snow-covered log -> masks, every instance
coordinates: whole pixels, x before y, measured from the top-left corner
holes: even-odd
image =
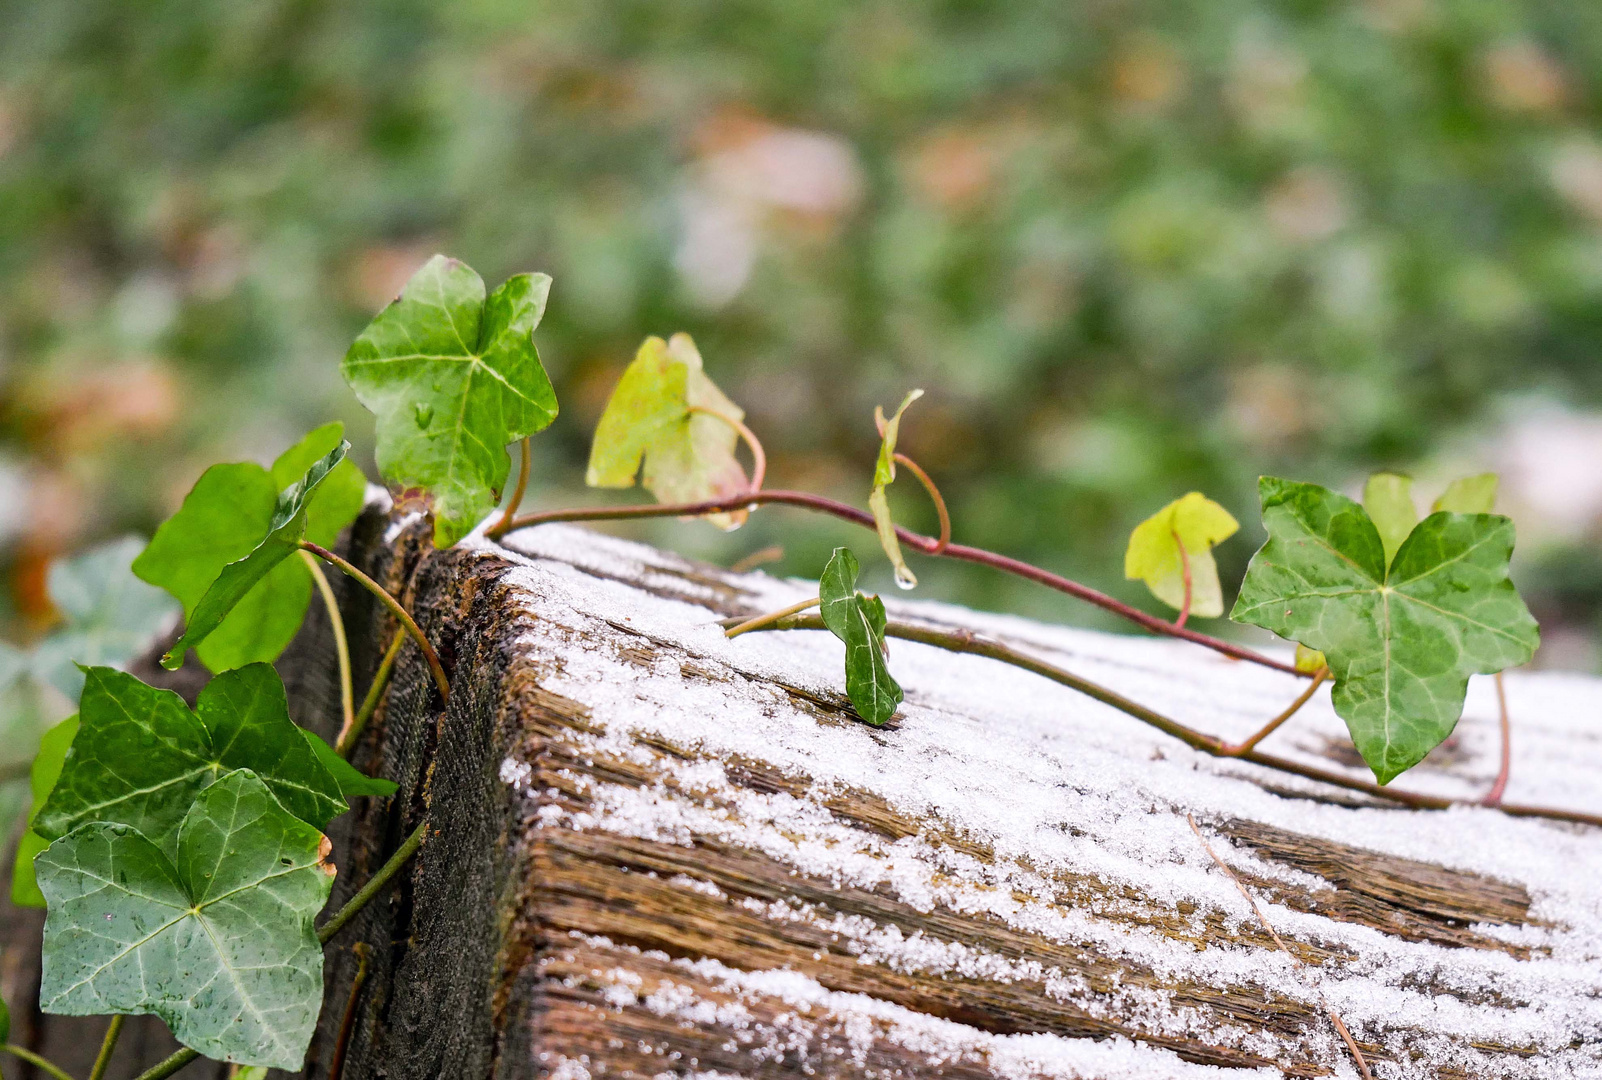
[[[1472,809],[1412,812],[1251,765],[1209,758],[1059,685],[989,660],[894,641],[890,664],[908,696],[892,730],[858,722],[841,692],[842,645],[822,632],[753,633],[726,641],[715,620],[771,610],[807,596],[808,584],[735,574],[573,527],[549,526],[440,555],[422,554],[416,529],[396,530],[402,554],[373,568],[408,593],[456,674],[451,707],[437,715],[425,668],[411,652],[366,752],[404,783],[396,805],[359,823],[347,890],[427,811],[435,831],[405,889],[359,927],[378,960],[358,1002],[345,1077],[826,1076],[1091,1077],[1356,1076],[1323,1002],[1344,1018],[1378,1077],[1576,1077],[1602,1075],[1602,832]],[[1091,633],[888,597],[892,617],[979,629],[1216,733],[1242,738],[1297,694],[1295,679],[1182,644]],[[1510,799],[1602,810],[1602,683],[1574,676],[1514,674],[1506,679],[1516,730]],[[1493,685],[1475,685],[1456,737],[1399,784],[1469,798],[1488,787],[1499,757]],[[1278,753],[1364,777],[1325,694],[1272,739]],[[348,940],[336,951],[318,1058],[327,1064],[354,970]],[[1281,951],[1191,829],[1187,815],[1258,899],[1295,959]]]
[[[712,1076],[1195,1078],[1358,1075],[1325,1006],[1342,1016],[1378,1078],[1587,1077],[1602,1075],[1602,830],[1510,817],[1493,810],[1412,811],[1245,763],[1210,758],[1052,682],[990,660],[894,641],[889,665],[908,695],[891,729],[860,723],[842,694],[842,645],[821,631],[762,632],[725,640],[716,619],[771,611],[808,595],[809,585],[724,571],[575,527],[549,526],[436,554],[418,524],[366,519],[351,555],[402,595],[440,646],[454,689],[443,712],[415,648],[404,651],[390,696],[355,759],[400,781],[400,794],[335,823],[341,903],[426,814],[433,831],[408,875],[328,948],[328,994],[308,1076],[327,1078],[346,1010],[351,1011],[344,1079]],[[892,617],[984,632],[1216,734],[1241,739],[1296,696],[1296,679],[1183,644],[1079,631],[886,596]],[[1575,676],[1511,673],[1506,681],[1515,726],[1509,799],[1602,811],[1602,682]],[[1495,694],[1476,680],[1457,735],[1397,785],[1470,799],[1488,788],[1499,760]],[[1366,776],[1323,692],[1264,748],[1357,778]],[[335,714],[327,664],[285,665],[301,720],[329,731]],[[347,590],[360,689],[393,628],[374,607]],[[1187,819],[1257,898],[1291,955],[1281,950]],[[368,978],[352,998],[358,940],[367,946]],[[316,626],[295,651],[311,656]]]

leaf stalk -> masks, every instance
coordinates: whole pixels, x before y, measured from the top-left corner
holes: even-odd
[[[1189,617],[1193,599],[1193,578],[1186,548],[1176,529],[1170,531],[1178,549],[1182,575],[1183,589],[1182,607],[1174,625],[1176,629],[1183,629]]]
[[[425,838],[428,826],[426,820],[417,826],[391,857],[347,903],[318,930],[319,943],[325,944],[347,924],[375,897],[379,894],[400,871],[421,846]]]
[[[341,757],[347,757],[376,710],[390,679],[395,662],[401,649],[408,637],[408,632],[402,627],[396,631],[380,662],[364,700],[349,726],[341,731],[336,741],[335,750]]]
[[[405,629],[419,645],[430,667],[435,682],[443,699],[449,700],[449,683],[434,648],[410,614],[405,609],[386,589],[358,568],[340,556],[310,541],[300,540],[300,547],[335,566],[354,579],[382,602],[399,620]]]
[[[1240,757],[1249,753],[1265,738],[1276,730],[1298,712],[1312,697],[1322,683],[1329,678],[1329,669],[1322,666],[1314,676],[1313,680],[1293,702],[1282,712],[1247,739],[1240,743],[1226,745],[1219,756]]]
[[[325,606],[334,637],[341,685],[342,733],[352,727],[354,722],[353,691],[350,656],[345,628],[341,612],[329,581],[316,560],[309,552],[302,550],[298,553],[308,567]]]
[[[486,531],[486,537],[497,538],[504,534],[510,527],[525,494],[527,481],[531,466],[531,448],[530,437],[525,436],[521,441],[520,466],[516,484],[498,521]]]
[[[812,597],[779,610],[736,623],[726,628],[725,637],[731,639],[749,631],[761,629],[784,618],[806,610],[820,603],[820,597]]]
[[[124,1014],[116,1014],[112,1017],[88,1080],[102,1080],[107,1069],[126,1018]]]
[[[72,1076],[42,1056],[17,1045],[7,1043],[0,1046],[0,1050],[10,1054],[38,1068],[43,1070],[56,1080],[73,1080]]]
[[[943,554],[950,543],[951,531],[951,522],[947,506],[938,488],[926,472],[913,459],[898,451],[892,456],[895,461],[909,470],[925,489],[935,508],[939,523],[939,534],[935,544],[927,553],[936,556]]]
[[[753,457],[753,467],[748,492],[755,493],[761,490],[765,477],[767,462],[764,449],[760,441],[751,429],[741,421],[710,408],[691,404],[686,411],[693,414],[697,413],[707,415],[722,421],[733,428],[750,449]]]

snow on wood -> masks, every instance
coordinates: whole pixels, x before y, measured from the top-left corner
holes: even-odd
[[[893,729],[875,730],[854,719],[841,691],[842,645],[824,632],[759,632],[727,640],[715,620],[771,610],[805,597],[815,585],[728,573],[574,527],[546,526],[434,559],[450,569],[415,576],[418,608],[457,642],[454,702],[439,725],[432,773],[406,731],[429,691],[420,665],[403,666],[381,733],[387,759],[418,770],[440,837],[425,847],[412,898],[368,935],[410,943],[359,1027],[347,1075],[712,1076],[1208,1077],[1358,1075],[1320,1000],[1339,1011],[1380,1077],[1582,1077],[1602,1072],[1602,831],[1470,809],[1414,812],[1244,763],[1210,758],[1052,682],[991,661],[895,640],[889,666],[908,694]],[[1297,680],[1185,644],[1092,633],[886,596],[892,617],[981,630],[1213,733],[1245,737],[1298,693]],[[1575,676],[1514,673],[1506,679],[1516,735],[1510,799],[1602,811],[1602,682]],[[1498,761],[1494,688],[1476,681],[1456,736],[1398,785],[1471,799],[1488,787]],[[1364,777],[1325,692],[1269,742],[1278,753]],[[1188,814],[1255,895],[1300,964],[1281,952],[1190,830]],[[483,857],[448,838],[487,812]],[[495,943],[481,963],[467,946],[480,924]]]

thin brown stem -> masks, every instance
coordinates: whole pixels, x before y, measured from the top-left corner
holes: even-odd
[[[56,1080],[73,1080],[72,1076],[42,1056],[17,1045],[7,1043],[0,1046],[0,1051],[11,1054],[21,1060],[43,1070]],[[139,1080],[146,1080],[142,1076]]]
[[[927,644],[950,651],[984,656],[1027,670],[1078,691],[1139,720],[1208,755],[1244,761],[1417,809],[1439,810],[1480,804],[1471,801],[1430,795],[1391,788],[1252,749],[1234,754],[1223,740],[1190,727],[1089,680],[991,639],[966,631],[948,631],[915,624],[890,621],[885,628],[886,636]],[[1602,815],[1544,807],[1503,803],[1495,808],[1508,815],[1602,826]],[[826,629],[818,615],[797,615],[780,619],[765,630]]]
[[[1200,831],[1192,815],[1187,812],[1186,817],[1190,827],[1203,847],[1214,862],[1231,880],[1254,911],[1259,921],[1281,951],[1285,954],[1300,973],[1303,967],[1300,957],[1288,949],[1269,921],[1265,912],[1232,869],[1219,856]],[[1349,1031],[1336,1011],[1317,987],[1311,987],[1328,1014],[1334,1027],[1343,1040],[1355,1061],[1364,1080],[1374,1080],[1363,1055]]]
[[[726,628],[725,633],[726,637],[731,639],[747,632],[760,629],[819,604],[820,597],[812,597],[779,610],[755,617]]]
[[[397,630],[378,667],[362,704],[356,713],[349,727],[341,731],[336,741],[335,750],[342,757],[348,757],[355,743],[371,719],[387,685],[400,650],[409,636],[405,628]]]
[[[358,963],[341,1023],[328,1074],[329,1080],[341,1080],[348,1046],[354,1027],[359,996],[368,974],[370,948],[364,943],[360,942],[352,947]]]
[[[1174,625],[1176,629],[1183,629],[1188,619],[1193,601],[1193,576],[1186,549],[1176,530],[1171,530],[1172,535],[1178,549],[1182,573],[1183,587],[1182,607]]]
[[[786,551],[781,545],[770,545],[750,553],[730,565],[729,569],[735,573],[745,573],[759,566],[783,560]]]
[[[353,690],[350,657],[346,632],[341,612],[329,581],[316,560],[309,552],[302,550],[299,554],[309,569],[324,603],[335,641],[341,689],[342,723],[341,732],[349,730],[354,721]]]
[[[28,779],[31,774],[32,762],[26,761],[12,762],[0,765],[0,785]]]
[[[760,441],[749,427],[739,420],[712,409],[701,406],[690,405],[686,412],[704,414],[722,421],[732,427],[746,443],[752,453],[753,467],[748,492],[755,493],[760,491],[765,478],[767,463],[764,449]]]
[[[521,440],[520,465],[517,481],[500,517],[496,523],[488,528],[485,535],[493,539],[500,537],[510,528],[524,496],[531,465],[531,451],[530,438],[526,437]]]
[[[1483,804],[1492,807],[1500,806],[1509,778],[1511,762],[1510,727],[1510,718],[1503,676],[1503,672],[1496,672],[1494,677],[1499,709],[1499,723],[1501,746],[1500,765],[1498,774],[1489,793],[1484,797]]]
[[[1310,678],[1312,673],[1299,671],[1294,665],[1186,628],[1177,628],[1166,620],[1147,614],[1092,588],[1024,562],[985,550],[952,543],[939,552],[940,556],[983,565],[1030,580],[1098,606],[1152,632],[1193,642],[1219,653],[1299,677]],[[584,508],[539,512],[515,518],[512,529],[551,523],[665,517],[694,517],[769,504],[782,504],[824,513],[875,530],[873,515],[839,501],[804,492],[767,490],[728,498],[697,503]],[[896,533],[902,543],[924,554],[933,555],[940,541],[897,526]]]
[[[375,595],[396,616],[424,653],[442,698],[449,701],[449,684],[437,654],[431,644],[408,612],[388,591],[358,568],[336,554],[310,541],[300,540],[300,547],[337,567]]]
[[[1313,680],[1303,691],[1286,709],[1243,742],[1225,746],[1220,756],[1240,757],[1250,752],[1264,739],[1298,712],[1312,697],[1319,687],[1329,676],[1328,667],[1321,667],[1315,675]]]
[[[951,534],[951,522],[946,504],[939,490],[927,473],[911,458],[898,451],[893,456],[894,460],[911,471],[927,492],[936,510],[939,523],[939,535],[935,544],[927,553],[931,555],[941,555],[949,545]]]

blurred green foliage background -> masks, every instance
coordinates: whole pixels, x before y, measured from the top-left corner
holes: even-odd
[[[537,444],[529,506],[630,497],[582,489],[588,435],[617,375],[645,334],[687,330],[770,449],[770,483],[865,501],[876,443],[871,408],[922,385],[901,444],[943,483],[961,539],[1024,557],[1152,607],[1141,585],[1122,581],[1122,547],[1133,524],[1185,490],[1206,490],[1247,524],[1217,555],[1231,589],[1257,541],[1254,477],[1268,471],[1354,490],[1371,467],[1415,471],[1426,503],[1450,474],[1496,467],[1522,536],[1516,571],[1547,632],[1544,663],[1596,668],[1602,612],[1602,139],[1602,5],[1564,0],[1154,0],[590,2],[245,0],[0,0],[0,434],[0,502],[14,637],[40,633],[53,618],[41,582],[52,557],[131,528],[148,533],[211,461],[271,457],[314,423],[343,417],[361,454],[371,454],[371,424],[339,380],[338,361],[352,337],[432,251],[463,257],[490,281],[535,268],[556,278],[538,340],[564,412]],[[635,531],[719,562],[782,543],[781,573],[816,574],[834,543],[856,545],[879,588],[890,582],[870,535],[775,508],[734,534],[673,522]],[[916,562],[926,596],[1098,625],[1096,612],[984,570]],[[891,498],[909,525],[933,525],[920,491],[903,483]]]

